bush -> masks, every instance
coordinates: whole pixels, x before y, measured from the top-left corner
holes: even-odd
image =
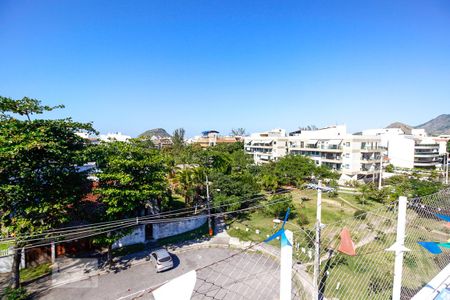
[[[30,295],[28,293],[25,288],[21,287],[17,289],[14,289],[10,287],[7,287],[4,291],[3,298],[1,299],[8,300],[23,300],[30,299]]]
[[[295,213],[293,204],[292,197],[291,195],[275,195],[270,198],[270,200],[266,202],[266,207],[265,205],[264,211],[266,215],[275,217],[276,218],[283,218],[289,207],[291,208],[291,216]]]
[[[304,212],[305,211],[299,210],[297,213],[297,224],[302,227],[309,224],[310,222],[310,221],[307,216]]]
[[[362,210],[357,210],[356,212],[355,210],[354,217],[355,219],[364,220],[366,219],[366,211]]]
[[[394,171],[394,166],[391,164],[390,164],[386,166],[385,171],[389,173],[393,173]]]

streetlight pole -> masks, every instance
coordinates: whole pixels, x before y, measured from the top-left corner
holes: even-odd
[[[206,187],[207,199],[208,215],[208,219],[209,235],[212,236],[213,234],[212,226],[211,221],[210,201],[209,186],[208,175],[204,175],[206,176]]]

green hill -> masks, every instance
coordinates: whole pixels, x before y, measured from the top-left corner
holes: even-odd
[[[139,137],[148,137],[150,138],[154,136],[165,137],[171,137],[171,135],[167,133],[165,129],[161,128],[156,128],[154,129],[148,130],[140,134]]]

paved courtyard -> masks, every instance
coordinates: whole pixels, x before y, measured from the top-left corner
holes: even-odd
[[[245,252],[222,248],[203,248],[180,253],[174,256],[175,269],[160,273],[156,272],[151,262],[143,260],[141,264],[130,266],[124,266],[107,274],[95,276],[87,279],[47,289],[35,296],[40,299],[52,300],[61,299],[138,299],[154,299],[150,290],[169,280],[195,269],[197,270],[197,280],[192,299],[277,299],[279,294],[278,288],[279,284],[279,264],[267,255],[254,252]]]

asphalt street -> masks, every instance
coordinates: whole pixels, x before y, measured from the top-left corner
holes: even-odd
[[[107,274],[92,277],[88,279],[49,289],[36,296],[40,299],[50,300],[71,299],[106,299],[111,300],[118,299],[122,300],[129,299],[153,299],[151,292],[152,288],[156,288],[165,282],[192,270],[197,270],[197,280],[192,299],[278,299],[279,264],[269,256],[254,252],[242,252],[235,250],[220,248],[203,248],[180,253],[173,256],[175,268],[161,273],[156,273],[155,268],[150,261],[145,261],[141,264],[132,266],[124,266]]]

